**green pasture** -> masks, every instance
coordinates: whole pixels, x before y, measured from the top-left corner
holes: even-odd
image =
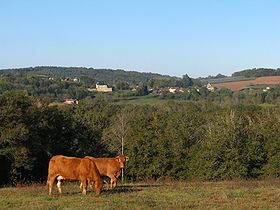
[[[126,183],[123,187],[119,186],[112,191],[103,191],[99,197],[95,197],[93,192],[89,192],[87,196],[82,195],[79,188],[78,183],[63,183],[63,195],[59,196],[56,188],[53,195],[49,197],[46,185],[35,184],[30,186],[18,187],[5,187],[0,189],[0,208],[3,209],[109,209],[188,209],[280,209],[280,181],[276,180],[271,181],[234,181],[212,182],[166,182],[160,183],[156,182],[134,183]]]

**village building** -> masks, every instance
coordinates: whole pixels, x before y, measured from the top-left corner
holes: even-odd
[[[214,92],[214,88],[215,90],[214,86],[212,86],[209,82],[206,86],[206,88],[209,90],[207,91]]]
[[[112,92],[112,88],[110,88],[106,85],[104,85],[96,84],[96,90],[99,92]]]
[[[80,78],[73,78],[73,81],[76,82],[80,82]]]
[[[77,77],[73,78],[67,77],[61,80],[67,82],[72,82],[70,81],[75,82],[80,82],[80,78]]]
[[[270,90],[271,89],[268,85],[264,90],[263,88],[263,92],[266,92]]]
[[[174,93],[178,90],[177,89],[176,87],[173,87],[169,88],[169,90],[170,93]]]

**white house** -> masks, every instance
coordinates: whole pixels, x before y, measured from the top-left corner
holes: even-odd
[[[112,92],[112,88],[110,88],[106,85],[102,85],[96,84],[96,90],[99,92]]]
[[[209,90],[207,91],[214,92],[214,86],[212,86],[209,82],[206,86],[206,88]]]

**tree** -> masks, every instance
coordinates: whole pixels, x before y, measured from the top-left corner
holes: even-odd
[[[188,87],[193,85],[193,82],[191,78],[186,74],[184,75],[183,76],[182,83],[183,87]]]
[[[119,90],[129,90],[129,84],[126,82],[118,82],[116,85],[116,89]]]
[[[14,92],[8,92],[0,96],[0,155],[5,158],[6,162],[3,167],[9,167],[9,175],[10,181],[16,182],[29,179],[32,177],[31,172],[34,166],[35,159],[32,153],[31,143],[29,137],[29,128],[31,125],[29,119],[29,117],[33,109],[31,100],[24,93]]]
[[[138,88],[136,90],[137,95],[142,96],[148,95],[149,93],[147,85],[146,85],[142,83],[143,84],[139,84]]]
[[[131,110],[130,110],[126,108],[121,108],[118,112],[113,118],[111,124],[108,128],[109,129],[105,129],[105,133],[103,139],[108,146],[109,150],[113,152],[117,152],[119,154],[124,155],[124,150],[125,144],[127,140],[127,135],[130,128],[130,121],[132,116],[131,114]],[[122,168],[122,185],[124,180],[123,174],[124,176],[124,172]]]
[[[214,114],[209,121],[204,137],[201,141],[201,143],[197,145],[190,163],[191,172],[193,177],[200,177],[206,179],[221,179],[244,178],[253,178],[258,177],[263,174],[263,167],[266,162],[266,151],[264,147],[264,137],[259,126],[262,118],[257,115],[255,111],[239,111],[236,109],[229,110]]]

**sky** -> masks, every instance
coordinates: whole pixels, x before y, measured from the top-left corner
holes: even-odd
[[[180,77],[186,74],[194,78],[220,74],[229,75],[236,71],[251,68],[280,68],[280,0],[274,0],[0,0],[0,69],[41,66],[70,66],[100,68],[121,69],[129,71],[150,72]]]

